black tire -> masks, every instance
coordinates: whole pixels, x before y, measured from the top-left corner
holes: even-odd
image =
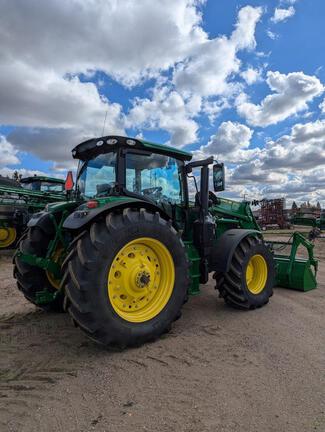
[[[275,274],[275,267],[273,255],[261,239],[251,236],[247,236],[240,242],[235,251],[232,258],[230,268],[227,273],[219,273],[215,275],[216,283],[216,287],[219,291],[220,295],[226,303],[233,307],[246,310],[258,308],[268,303],[269,299],[273,295],[273,290]],[[255,255],[261,255],[265,260],[267,267],[267,278],[264,287],[260,293],[254,294],[248,289],[246,281],[246,271],[250,258]]]
[[[172,322],[179,318],[182,306],[187,296],[187,292],[190,284],[189,265],[184,245],[174,228],[160,216],[158,212],[154,214],[144,210],[126,208],[122,213],[109,213],[104,220],[95,221],[88,230],[83,233],[74,244],[63,265],[64,274],[62,284],[66,294],[65,305],[73,320],[90,338],[106,346],[121,348],[133,346],[138,346],[146,342],[152,341],[170,330]],[[107,282],[108,274],[115,256],[127,243],[141,237],[145,237],[158,240],[168,249],[173,259],[175,270],[175,282],[171,296],[161,312],[149,320],[135,323],[124,319],[115,311],[109,299]]]
[[[33,266],[22,261],[16,254],[14,257],[14,276],[17,281],[17,287],[23,294],[27,300],[44,310],[50,312],[63,312],[63,304],[64,296],[61,294],[55,297],[53,301],[47,303],[39,304],[37,301],[37,294],[42,291],[46,290],[50,293],[56,293],[57,291],[50,282],[45,271],[39,267]],[[32,254],[41,257],[45,257],[51,237],[50,237],[39,227],[31,227],[25,232],[19,241],[18,247],[18,251],[25,253]]]

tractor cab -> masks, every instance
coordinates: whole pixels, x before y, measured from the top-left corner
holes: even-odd
[[[98,200],[99,205],[108,200],[123,196],[141,199],[153,203],[161,208],[171,217],[175,214],[175,207],[188,207],[188,177],[194,167],[204,167],[208,174],[208,165],[214,162],[212,158],[206,160],[187,163],[192,157],[191,153],[165,146],[150,143],[143,140],[109,136],[103,138],[89,140],[79,145],[72,151],[73,157],[79,159],[79,167],[77,177],[76,191],[84,200]],[[213,175],[215,190],[224,190],[224,177],[223,164],[216,164],[213,169]],[[201,202],[205,199],[208,188],[208,179],[206,175],[200,191],[196,190],[201,197]]]
[[[187,207],[189,203],[188,192],[188,177],[193,167],[203,166],[208,174],[208,164],[214,163],[211,158],[205,161],[191,162],[192,154],[184,151],[147,142],[142,140],[113,136],[89,140],[77,146],[72,152],[74,158],[79,159],[79,165],[76,186],[76,193],[84,200],[94,202],[94,200],[101,206],[122,197],[127,197],[142,200],[155,205],[162,209],[173,220],[185,220],[180,214],[181,210]],[[201,195],[202,204],[207,196],[208,184],[208,176],[205,176],[201,188],[197,193]],[[223,164],[216,164],[218,174],[214,174],[215,179],[219,176],[219,191],[224,183]]]

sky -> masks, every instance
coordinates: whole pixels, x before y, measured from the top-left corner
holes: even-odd
[[[10,176],[16,169],[24,175],[43,173],[64,177],[66,170],[77,167],[71,156],[71,149],[80,142],[91,137],[117,134],[138,137],[192,151],[195,159],[212,155],[226,166],[227,189],[223,196],[238,199],[255,199],[285,197],[289,206],[294,199],[298,203],[306,201],[325,203],[325,75],[324,0],[257,0],[245,1],[223,0],[69,0],[0,0],[0,174]]]

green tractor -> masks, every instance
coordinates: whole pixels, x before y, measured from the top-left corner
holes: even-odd
[[[3,177],[0,178],[0,249],[12,248],[15,244],[17,240],[25,229],[32,213],[44,208],[47,203],[57,201],[61,201],[64,196],[64,180],[42,176],[33,176],[21,179],[19,184],[17,181]]]
[[[134,346],[154,340],[169,330],[173,322],[180,317],[182,307],[190,295],[199,294],[200,285],[208,282],[210,273],[214,274],[217,290],[226,303],[236,308],[248,310],[265,306],[272,295],[276,272],[276,260],[269,246],[264,241],[258,225],[247,202],[240,203],[220,198],[209,190],[209,165],[213,164],[213,158],[191,162],[192,155],[187,152],[137,139],[117,136],[108,136],[83,142],[73,149],[72,156],[80,161],[74,190],[72,174],[68,173],[66,184],[68,200],[47,205],[45,210],[33,215],[21,240],[14,258],[14,273],[19,288],[28,300],[46,310],[65,310],[70,314],[74,322],[92,339],[107,346],[123,347]],[[224,165],[216,162],[213,166],[214,192],[225,190]],[[200,168],[200,188],[196,184],[196,179],[192,172],[194,168]],[[189,200],[189,186],[196,188],[195,200]],[[288,268],[283,264],[282,273]],[[305,271],[310,270],[308,261]]]

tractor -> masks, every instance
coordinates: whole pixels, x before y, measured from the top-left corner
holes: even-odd
[[[64,193],[64,180],[42,176],[32,176],[20,179],[20,183],[12,179],[1,177],[0,180],[0,250],[14,247],[17,240],[25,229],[30,218],[31,214],[44,208],[47,203],[57,201],[61,201],[65,198]]]
[[[29,301],[48,311],[67,311],[75,324],[92,339],[106,346],[121,348],[136,346],[154,340],[170,330],[172,323],[180,317],[182,308],[189,295],[200,294],[200,284],[207,283],[212,272],[220,296],[229,305],[246,311],[265,306],[272,295],[276,274],[276,259],[270,245],[266,244],[248,202],[237,202],[219,197],[214,193],[225,189],[224,164],[213,161],[213,157],[192,162],[192,153],[139,139],[117,136],[107,136],[88,140],[76,146],[71,154],[79,163],[75,188],[72,173],[68,173],[66,182],[67,200],[48,204],[45,209],[32,215],[27,230],[21,238],[14,259],[14,274],[19,289]],[[310,267],[311,261],[307,259],[300,270],[311,275],[308,283],[315,284]],[[284,261],[281,268],[283,284],[287,281],[286,274],[289,264]],[[213,192],[209,190],[209,167],[212,163]],[[189,188],[195,189],[195,199],[190,199]],[[200,169],[199,188],[195,173],[195,169]],[[290,271],[296,270],[290,263]]]

